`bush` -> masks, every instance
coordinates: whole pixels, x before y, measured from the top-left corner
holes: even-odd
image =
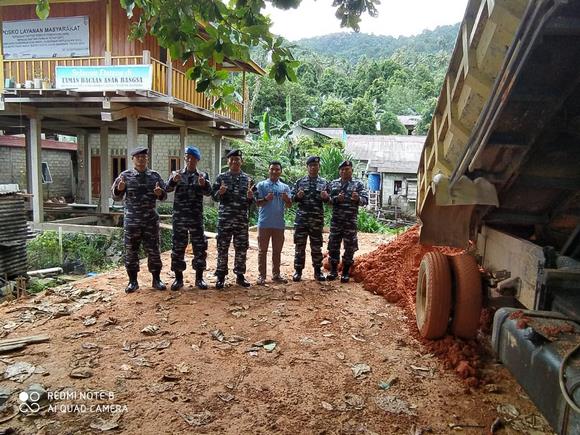
[[[209,206],[205,205],[204,208],[203,220],[204,222],[204,231],[215,232],[217,231],[218,212],[218,208],[214,206]]]
[[[67,233],[63,234],[63,242],[62,251],[63,261],[77,261],[84,265],[86,271],[97,271],[107,269],[114,264],[105,253],[112,248],[123,242],[121,232],[119,231],[110,236],[104,235],[93,235],[78,233]],[[59,240],[57,231],[44,231],[28,243],[27,248],[29,268],[33,270],[54,267],[61,267]]]
[[[172,215],[173,213],[173,204],[171,203],[159,203],[157,206],[157,210],[160,215]]]
[[[58,234],[54,231],[44,231],[36,237],[28,242],[27,249],[29,269],[33,270],[42,269],[60,266],[60,252]]]
[[[365,209],[360,209],[357,220],[357,227],[359,231],[369,233],[388,233],[390,232],[389,228],[380,222],[376,217],[371,214]]]
[[[91,235],[79,233],[68,233],[63,235],[63,253],[65,259],[74,260],[79,260],[85,267],[87,271],[97,271],[105,269],[112,265],[110,260],[104,253],[110,246],[112,242],[112,236],[100,235]]]

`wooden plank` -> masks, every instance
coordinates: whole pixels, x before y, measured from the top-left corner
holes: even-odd
[[[37,343],[49,341],[50,337],[45,334],[41,334],[43,335],[39,335],[20,337],[15,337],[13,338],[0,340],[0,346],[9,344],[26,343]]]
[[[25,347],[30,344],[40,343],[45,342],[50,340],[49,335],[39,335],[35,336],[31,336],[0,340],[0,354],[10,352],[21,349]]]
[[[181,120],[174,118],[173,108],[165,106],[167,107],[151,108],[147,108],[141,107],[135,108],[135,114],[140,118],[144,118],[160,122],[178,126],[185,127],[185,122]]]
[[[135,113],[135,108],[131,107],[127,107],[121,110],[113,111],[107,111],[101,112],[101,121],[112,122],[123,119]]]

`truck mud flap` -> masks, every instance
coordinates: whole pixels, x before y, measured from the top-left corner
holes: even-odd
[[[424,245],[449,246],[461,248],[468,248],[470,237],[471,220],[475,205],[436,206],[434,195],[429,190],[423,209],[419,218],[421,223],[420,234],[420,243]]]

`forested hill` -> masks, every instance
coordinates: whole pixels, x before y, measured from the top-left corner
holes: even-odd
[[[260,77],[250,74],[248,81],[252,103],[249,112],[255,121],[263,120],[263,114],[268,112],[270,129],[281,137],[293,130],[289,126],[297,124],[312,127],[343,127],[348,134],[406,134],[406,129],[398,120],[396,115],[420,115],[422,119],[416,129],[417,134],[425,134],[428,130],[458,33],[459,25],[437,27],[434,31],[426,31],[414,37],[392,37],[347,33],[300,40],[293,52],[301,63],[297,70],[297,80],[279,85],[269,76]],[[256,53],[255,59],[265,61],[267,56]]]
[[[390,36],[376,35],[360,33],[338,33],[311,38],[303,39],[293,42],[299,46],[311,50],[321,55],[334,56],[347,59],[351,62],[355,63],[363,57],[371,59],[390,58],[397,50],[412,51],[427,54],[433,54],[439,52],[452,53],[459,27],[459,23],[452,25],[440,26],[433,30],[426,30],[418,35],[407,37],[401,36],[397,38]]]

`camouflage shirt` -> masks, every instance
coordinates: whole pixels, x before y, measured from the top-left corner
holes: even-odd
[[[306,176],[296,182],[292,191],[292,200],[298,204],[298,208],[296,215],[295,224],[300,225],[304,224],[313,225],[323,225],[324,221],[324,210],[323,206],[324,202],[320,196],[322,191],[326,190],[327,186],[327,182],[324,178],[318,177],[313,178]],[[304,192],[304,196],[300,199],[296,195],[301,188]]]
[[[175,192],[174,198],[173,219],[199,220],[203,220],[203,196],[209,196],[211,193],[211,185],[207,173],[203,173],[206,182],[204,187],[200,186],[199,181],[200,172],[196,171],[190,172],[185,168],[179,171],[181,175],[181,180],[175,183],[171,174],[168,180],[166,192]]]
[[[358,209],[359,206],[365,206],[368,202],[368,194],[364,187],[363,183],[357,180],[342,181],[340,178],[328,183],[327,190],[330,196],[330,201],[333,207],[331,226],[339,226],[345,228],[356,228],[357,223]],[[358,202],[353,202],[351,198],[353,192],[357,192],[359,196]],[[342,191],[344,194],[344,201],[339,203],[338,196]]]
[[[250,206],[254,201],[254,199],[248,199],[246,195],[251,184],[251,180],[249,176],[242,171],[236,174],[229,171],[219,174],[212,187],[211,195],[213,199],[219,203],[219,221],[225,220],[238,221],[248,220],[248,214]],[[221,196],[218,192],[223,181],[227,188],[226,192]]]
[[[166,187],[165,183],[158,172],[150,169],[140,172],[135,169],[129,169],[122,172],[113,184],[111,189],[113,199],[118,201],[124,199],[125,208],[124,213],[124,224],[136,226],[153,221],[158,221],[159,216],[156,210],[156,200],[163,200],[167,198]],[[121,180],[123,177],[127,186],[124,191],[117,190],[117,186]],[[154,190],[157,183],[158,183],[163,192],[160,198],[155,195]]]

